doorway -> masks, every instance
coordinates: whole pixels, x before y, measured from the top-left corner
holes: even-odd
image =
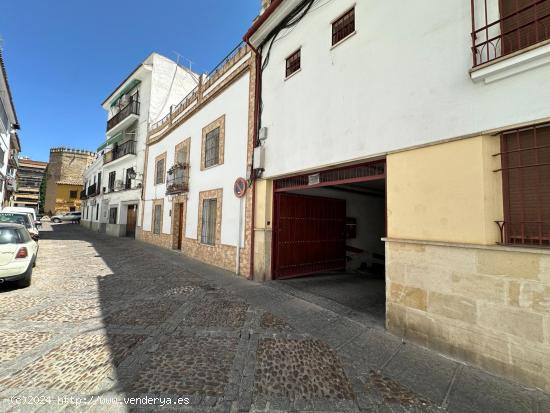
[[[126,231],[126,236],[135,238],[136,225],[137,211],[137,206],[135,205],[129,205],[127,209]]]
[[[184,204],[179,202],[178,207],[178,211],[176,227],[177,229],[177,249],[180,250],[182,249],[183,241],[184,219]]]
[[[385,310],[385,246],[382,239],[386,234],[386,181],[385,160],[372,163],[333,169],[310,174],[285,178],[274,182],[274,199],[272,261],[272,278],[308,296],[331,300],[354,310],[374,316],[383,325]]]

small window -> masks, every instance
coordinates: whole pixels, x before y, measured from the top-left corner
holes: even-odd
[[[215,243],[216,226],[217,204],[217,199],[207,199],[203,201],[202,220],[201,241],[203,244],[214,245]]]
[[[71,190],[70,193],[70,199],[76,199],[77,195],[77,191],[75,191]]]
[[[154,205],[153,227],[153,233],[156,234],[160,234],[161,230],[162,212],[162,206],[160,205]]]
[[[155,184],[160,184],[164,183],[165,167],[165,160],[163,157],[162,159],[158,159],[156,162],[155,171]]]
[[[355,9],[353,8],[347,12],[335,21],[333,22],[332,27],[332,45],[335,45],[347,37],[355,31]]]
[[[288,77],[299,70],[301,67],[301,49],[299,49],[291,55],[286,59],[286,77]]]
[[[109,209],[109,224],[116,224],[117,222],[117,215],[118,209],[117,207],[113,207]]]
[[[132,181],[131,177],[130,177],[134,170],[133,168],[128,168],[126,171],[125,189],[131,189],[131,181]]]
[[[114,192],[115,183],[116,177],[116,171],[114,171],[109,173],[108,191],[110,192]]]
[[[205,168],[211,167],[219,164],[219,141],[220,129],[219,127],[206,134],[205,145]]]

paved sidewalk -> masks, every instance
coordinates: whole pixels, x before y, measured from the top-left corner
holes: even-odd
[[[132,240],[110,238],[68,223],[45,227],[32,287],[22,290],[0,289],[0,412],[102,411],[269,412],[305,411],[316,412],[550,412],[550,396],[492,376],[401,340],[387,333],[368,316],[331,301],[310,295],[283,283],[254,283],[183,257],[177,253]]]

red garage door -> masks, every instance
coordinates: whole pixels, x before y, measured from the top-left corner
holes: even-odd
[[[273,275],[275,279],[287,278],[327,271],[345,269],[346,261],[346,244],[345,233],[346,201],[337,199],[306,196],[280,192],[275,194],[275,214],[273,246]]]

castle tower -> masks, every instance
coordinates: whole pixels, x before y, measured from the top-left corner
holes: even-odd
[[[45,199],[44,212],[47,214],[53,214],[80,210],[80,193],[83,188],[83,172],[95,157],[95,153],[83,150],[64,148],[51,148],[47,174],[46,195]]]

